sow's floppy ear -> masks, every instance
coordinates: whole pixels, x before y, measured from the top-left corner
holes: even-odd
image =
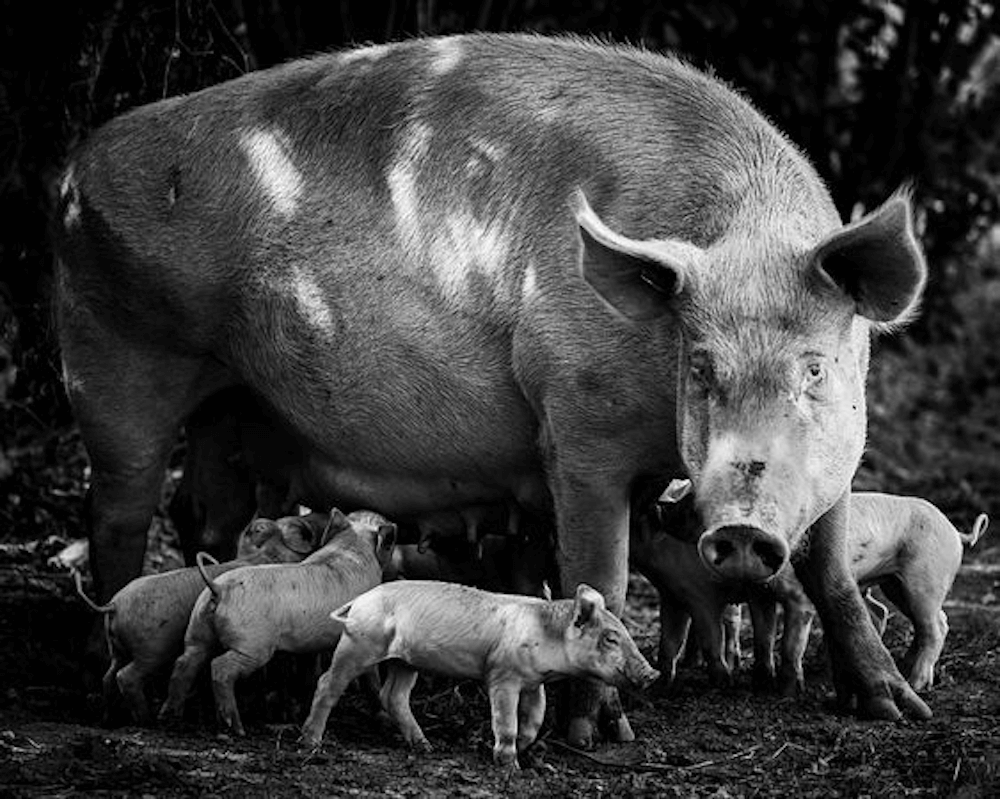
[[[605,609],[605,603],[603,595],[587,584],[582,583],[577,586],[574,603],[572,622],[567,631],[570,635],[579,636],[585,627],[592,623],[595,616]]]
[[[584,279],[616,314],[634,322],[650,321],[668,312],[670,298],[679,293],[702,252],[697,246],[674,240],[634,240],[614,232],[597,216],[581,191],[577,190],[571,201],[581,237],[580,271]]]
[[[926,281],[927,269],[924,257],[913,231],[910,199],[906,192],[897,192],[893,197],[869,214],[830,235],[815,248],[812,258],[813,266],[824,280],[831,283],[854,300],[858,314],[876,323],[903,323],[914,314]]]

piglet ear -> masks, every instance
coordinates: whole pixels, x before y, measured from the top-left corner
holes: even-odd
[[[913,231],[910,198],[904,193],[897,193],[875,211],[833,233],[815,248],[812,258],[813,266],[823,280],[847,294],[855,302],[857,314],[877,323],[903,323],[914,314],[926,282],[927,269],[924,257]]]
[[[376,535],[376,556],[379,563],[384,566],[390,559],[396,543],[397,535],[397,525],[393,523],[385,523],[379,525]]]
[[[591,622],[596,614],[605,609],[605,602],[603,596],[597,591],[588,585],[582,583],[577,587],[573,613],[573,628],[582,628]]]
[[[573,202],[581,243],[580,270],[584,279],[617,315],[636,323],[655,319],[669,312],[671,299],[682,290],[687,274],[698,259],[701,251],[695,246],[675,240],[636,240],[614,233],[593,211],[582,192],[576,191]]]
[[[346,516],[337,508],[333,508],[330,513],[329,519],[323,534],[321,542],[321,547],[326,545],[337,533],[350,528],[350,523]]]

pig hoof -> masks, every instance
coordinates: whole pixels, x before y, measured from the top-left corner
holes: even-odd
[[[433,752],[433,747],[426,738],[419,738],[409,742],[410,748],[415,752],[422,754],[429,754]]]
[[[567,735],[567,741],[569,745],[579,749],[590,750],[594,748],[595,744],[596,733],[594,721],[588,717],[577,717],[570,720]]]

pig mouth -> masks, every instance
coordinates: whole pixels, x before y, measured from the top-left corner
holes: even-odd
[[[731,524],[718,526],[703,533],[698,542],[698,552],[703,563],[713,574],[726,581],[760,583],[770,580],[789,562],[790,552],[788,544],[783,538],[756,527],[747,525]]]

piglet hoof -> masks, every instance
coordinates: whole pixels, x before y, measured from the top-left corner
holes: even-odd
[[[502,751],[494,750],[493,756],[494,764],[509,773],[520,771],[520,766],[516,754],[507,750]]]

